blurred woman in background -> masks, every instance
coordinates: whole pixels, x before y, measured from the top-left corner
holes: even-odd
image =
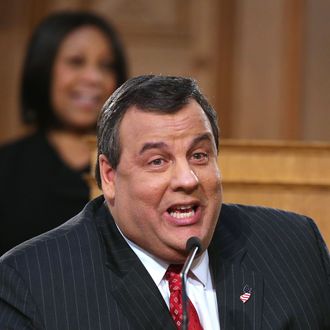
[[[47,17],[35,30],[29,44],[25,60],[21,85],[21,105],[23,122],[33,124],[36,129],[32,135],[1,147],[0,154],[0,255],[12,247],[25,240],[59,225],[80,211],[89,199],[89,189],[84,177],[90,170],[90,149],[84,136],[94,134],[98,113],[105,101],[115,89],[128,78],[124,53],[118,36],[110,23],[95,14],[84,12],[58,12]]]

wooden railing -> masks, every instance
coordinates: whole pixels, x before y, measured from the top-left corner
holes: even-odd
[[[261,205],[284,209],[307,215],[313,218],[317,224],[328,246],[330,245],[330,144],[324,143],[298,143],[283,141],[255,141],[223,140],[220,144],[219,164],[222,174],[224,193],[224,202]],[[91,194],[93,198],[101,193],[96,186],[94,179],[90,178]],[[93,158],[93,164],[95,164],[96,155],[94,151]],[[94,149],[95,141],[90,142]]]

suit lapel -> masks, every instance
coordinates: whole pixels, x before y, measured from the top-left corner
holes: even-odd
[[[216,289],[221,329],[238,329],[242,330],[247,329],[261,329],[263,297],[263,278],[261,274],[257,272],[249,270],[244,266],[244,259],[247,253],[245,245],[245,235],[241,234],[244,229],[239,220],[227,216],[226,212],[221,211],[220,224],[217,228],[209,248],[210,264]],[[244,303],[239,297],[244,293],[250,293],[248,300]]]
[[[98,211],[96,218],[99,230],[105,244],[106,254],[106,265],[110,270],[111,286],[110,290],[112,295],[134,329],[175,329],[174,323],[172,319],[166,304],[159,290],[146,269],[119,232],[110,213],[105,205]]]
[[[261,329],[262,308],[263,298],[263,278],[257,273],[245,270],[234,264],[223,264],[218,274],[215,278],[215,282],[218,304],[220,319],[221,329],[238,329],[242,330],[247,329]],[[245,291],[251,294],[250,298],[244,303],[241,301],[240,297]]]
[[[117,278],[118,284],[113,288],[112,293],[126,315],[132,322],[134,329],[175,329],[174,324],[164,300],[149,274],[144,274],[145,268],[136,264],[134,268],[129,271],[122,279]]]

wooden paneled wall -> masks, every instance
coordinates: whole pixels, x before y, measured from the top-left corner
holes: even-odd
[[[66,8],[75,9],[80,8],[93,10],[112,20],[122,35],[127,51],[132,75],[148,73],[185,75],[195,77],[219,114],[222,136],[226,138],[316,140],[330,140],[330,60],[329,32],[330,28],[330,2],[325,0],[278,0],[274,1],[254,0],[153,0],[23,0],[2,0],[0,4],[0,50],[2,55],[0,61],[0,92],[2,102],[0,114],[0,142],[22,134],[24,130],[19,121],[18,100],[18,90],[21,66],[27,40],[36,23],[49,12]]]

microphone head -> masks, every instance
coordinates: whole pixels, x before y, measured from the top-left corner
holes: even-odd
[[[186,243],[186,252],[190,253],[189,252],[196,247],[198,248],[197,253],[199,253],[200,252],[202,248],[200,239],[197,237],[193,236],[188,239]]]

